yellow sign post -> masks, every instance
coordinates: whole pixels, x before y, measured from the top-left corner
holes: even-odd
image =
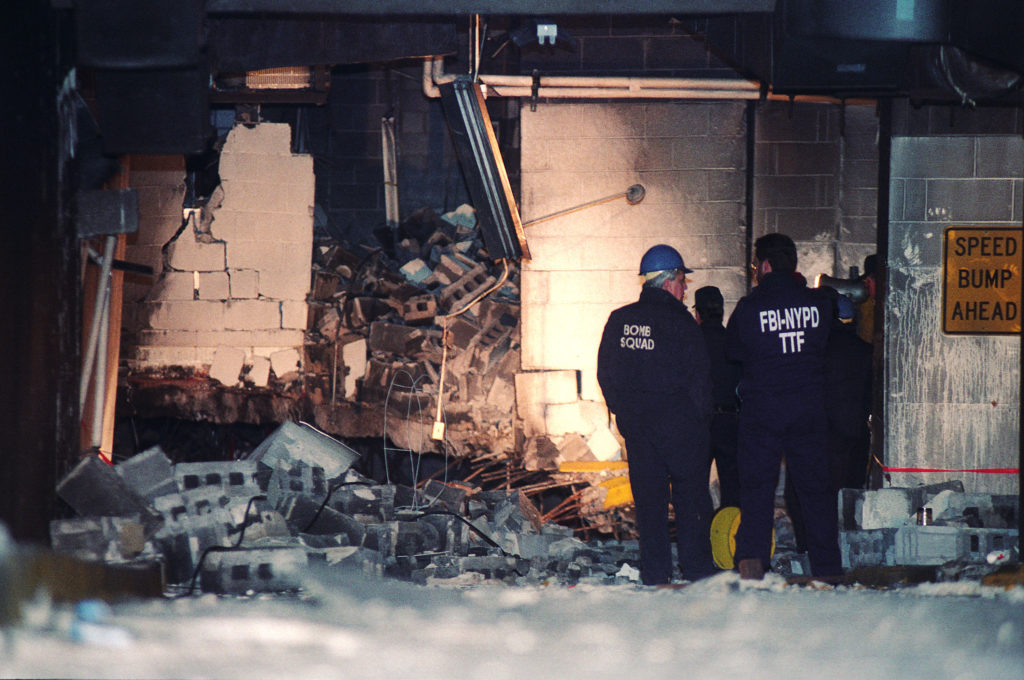
[[[945,231],[944,244],[942,314],[942,331],[948,334],[1019,334],[1021,330],[1022,273],[1022,228],[987,226],[950,226]]]

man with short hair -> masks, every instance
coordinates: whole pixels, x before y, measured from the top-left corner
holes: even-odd
[[[641,259],[640,274],[644,280],[639,300],[613,311],[606,323],[599,348],[597,375],[602,392],[626,445],[630,483],[635,505],[641,557],[641,579],[646,586],[670,583],[673,569],[668,521],[668,506],[670,497],[675,514],[679,568],[683,579],[696,580],[715,573],[710,546],[710,522],[712,510],[709,488],[709,421],[711,414],[710,366],[702,335],[683,301],[687,287],[686,274],[690,273],[678,251],[664,244],[651,247]]]
[[[797,258],[795,243],[785,234],[771,233],[756,240],[753,266],[758,285],[738,303],[727,325],[727,354],[742,364],[738,450],[741,520],[736,537],[735,560],[742,578],[760,579],[770,567],[771,539],[774,522],[774,499],[783,455],[805,516],[806,539],[812,574],[818,577],[834,577],[842,574],[835,500],[830,491],[828,458],[826,450],[827,421],[825,411],[824,361],[831,319],[831,302],[818,290],[809,288],[796,276]]]

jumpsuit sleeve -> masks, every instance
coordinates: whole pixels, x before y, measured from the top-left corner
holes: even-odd
[[[612,331],[613,323],[610,317],[604,328],[598,352],[597,373],[597,379],[607,406],[614,415],[620,413],[623,405],[623,399],[620,395],[616,367],[613,354],[615,338]]]
[[[725,348],[726,356],[729,360],[742,364],[744,360],[744,349],[740,331],[740,317],[742,316],[743,300],[740,300],[737,304],[727,323],[725,340],[726,344]]]

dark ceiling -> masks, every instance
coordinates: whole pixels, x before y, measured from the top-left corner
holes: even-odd
[[[184,113],[184,131],[167,130],[165,140],[152,140],[147,148],[112,148],[107,151],[165,152],[198,150],[198,130],[208,113],[210,82],[222,74],[276,67],[307,65],[327,68],[345,64],[390,62],[433,55],[467,56],[467,28],[473,15],[481,15],[493,31],[510,31],[539,16],[564,27],[601,18],[614,30],[615,22],[628,22],[633,31],[648,24],[653,35],[670,23],[700,40],[736,77],[759,79],[765,91],[788,95],[818,94],[834,97],[909,97],[912,101],[961,105],[1021,106],[1024,54],[1019,37],[1024,26],[1024,1],[1005,0],[416,0],[52,0],[54,6],[65,5],[74,15],[77,66],[93,74],[101,119],[105,110],[131,114],[131,107],[141,107],[137,120],[149,119],[153,107],[195,102]],[[518,73],[516,61],[503,61],[506,72]]]

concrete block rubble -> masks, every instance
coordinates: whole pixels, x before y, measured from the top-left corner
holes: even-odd
[[[510,583],[630,582],[639,559],[635,541],[582,542],[567,527],[543,521],[537,509],[521,491],[485,491],[467,485],[431,480],[417,488],[371,481],[352,468],[360,454],[309,425],[285,422],[242,461],[173,464],[158,445],[111,467],[95,455],[85,458],[58,483],[57,493],[79,516],[51,522],[52,549],[86,560],[119,564],[161,562],[168,584],[220,593],[277,592],[298,589],[309,563],[367,576],[398,578],[424,584],[468,584],[492,580]]]
[[[633,510],[614,493],[609,503],[609,484],[621,492],[625,478],[624,469],[561,470],[562,463],[585,464],[619,460],[620,445],[609,429],[609,416],[603,404],[579,400],[576,371],[521,371],[519,272],[515,262],[505,266],[491,261],[480,239],[474,208],[467,205],[441,216],[426,207],[407,217],[396,231],[377,230],[381,247],[353,249],[329,240],[315,250],[303,382],[314,403],[313,419],[317,426],[342,437],[358,436],[344,418],[334,417],[332,407],[341,403],[382,405],[386,412],[386,434],[396,448],[422,453],[443,453],[463,460],[463,475],[477,473],[475,482],[484,488],[500,484],[532,495],[556,487],[565,487],[572,500],[559,508],[556,519],[578,523],[610,536],[631,532]],[[444,439],[435,438],[431,429],[439,412],[444,423]]]
[[[1017,520],[1019,500],[1016,495],[999,495],[979,493],[965,493],[963,483],[955,481],[910,488],[885,488],[874,490],[842,489],[839,496],[840,544],[844,568],[903,565],[958,566],[997,564],[1015,558],[1019,529]]]
[[[520,363],[518,268],[512,263],[508,272],[488,259],[475,228],[475,213],[467,206],[441,217],[426,208],[405,219],[397,232],[380,233],[381,248],[351,250],[336,242],[322,243],[315,253],[304,373],[307,389],[322,402],[350,401],[388,405],[415,422],[432,420],[445,359],[443,407],[448,426],[445,440],[457,456],[514,451],[515,376]],[[419,452],[438,451],[438,441],[428,437],[404,436],[402,445]],[[457,314],[448,318],[448,355],[444,358],[442,316]]]

